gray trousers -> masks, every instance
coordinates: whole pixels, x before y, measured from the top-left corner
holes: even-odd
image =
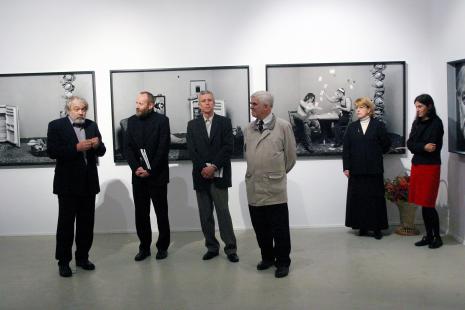
[[[205,244],[208,250],[209,251],[218,253],[220,246],[218,241],[215,236],[215,222],[213,214],[213,210],[215,207],[217,216],[221,240],[222,239],[225,244],[224,252],[228,255],[237,252],[236,240],[233,229],[233,227],[228,205],[228,188],[218,188],[212,183],[209,190],[196,191],[200,220],[203,233],[205,237]]]

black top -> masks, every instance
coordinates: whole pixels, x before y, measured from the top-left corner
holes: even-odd
[[[60,195],[95,195],[100,191],[97,167],[97,157],[105,155],[106,150],[105,146],[101,140],[101,136],[96,123],[90,120],[86,119],[83,127],[85,131],[86,140],[96,137],[100,138],[100,145],[95,149],[92,148],[84,153],[77,151],[76,146],[79,141],[72,125],[68,117],[64,117],[50,122],[48,126],[47,139],[47,152],[50,158],[56,159],[56,163],[55,174],[53,184],[53,193]]]
[[[156,185],[162,185],[169,182],[169,174],[168,157],[170,142],[170,132],[169,119],[163,115],[152,111],[146,117],[140,118],[134,115],[128,119],[128,123],[125,140],[126,146],[126,157],[129,165],[133,172],[132,182],[142,180],[134,174],[138,167],[143,167],[148,170],[142,158],[141,149],[145,149],[150,165],[151,170],[147,172],[151,175],[146,180]]]
[[[233,151],[233,144],[234,138],[232,132],[232,127],[230,119],[219,115],[215,114],[212,121],[210,133],[210,138],[208,136],[204,119],[202,116],[193,120],[189,121],[187,129],[187,145],[193,164],[192,176],[195,190],[207,190],[213,181],[218,188],[224,188],[231,187],[231,163],[230,158]],[[207,162],[215,165],[219,169],[223,168],[223,176],[220,178],[215,178],[211,180],[206,179],[201,176],[201,170],[205,167]]]
[[[440,152],[442,148],[444,131],[442,121],[437,115],[424,121],[417,119],[413,122],[410,134],[407,143],[407,147],[414,155],[412,159],[412,164],[441,164]],[[427,143],[436,143],[436,150],[433,152],[427,152],[424,148]]]
[[[385,124],[371,117],[371,119],[364,135],[361,125],[360,120],[353,122],[349,125],[346,133],[344,137],[343,150],[343,170],[349,170],[351,175],[366,175],[381,174],[384,172],[383,165],[383,154],[389,151],[391,143],[386,131]]]

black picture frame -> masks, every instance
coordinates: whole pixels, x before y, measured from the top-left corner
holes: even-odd
[[[447,75],[448,125],[448,144],[449,152],[461,155],[465,155],[465,59],[458,60],[447,62]]]
[[[297,156],[317,156],[342,155],[342,139],[348,124],[356,119],[353,103],[357,98],[366,96],[371,98],[376,106],[375,117],[382,120],[385,124],[392,141],[391,154],[404,154],[406,150],[405,146],[406,120],[406,61],[382,61],[378,62],[318,63],[290,64],[266,64],[266,88],[273,94],[275,101],[273,111],[276,115],[289,121],[293,127],[297,143]],[[343,111],[335,106],[351,107],[350,111]]]
[[[171,142],[169,156],[169,161],[189,160],[185,137],[188,121],[199,113],[198,108],[194,108],[196,95],[192,93],[191,82],[205,84],[207,89],[214,93],[216,102],[224,108],[225,115],[231,119],[234,137],[234,150],[232,159],[243,159],[243,129],[250,122],[249,103],[250,90],[249,81],[249,66],[216,66],[211,67],[162,68],[158,69],[120,70],[110,70],[112,122],[114,163],[121,163],[126,162],[124,155],[124,132],[126,124],[128,118],[135,113],[135,101],[137,94],[141,91],[148,91],[157,96],[164,96],[166,102],[165,106],[166,116],[170,118]],[[200,90],[201,87],[193,87]]]
[[[51,165],[56,162],[48,157],[46,151],[46,140],[48,123],[53,120],[65,116],[65,106],[67,98],[72,95],[80,96],[88,101],[89,107],[86,117],[96,121],[97,117],[96,108],[95,77],[94,71],[64,71],[60,72],[16,73],[0,74],[0,167],[17,166],[38,166]],[[7,132],[6,137],[2,132]]]

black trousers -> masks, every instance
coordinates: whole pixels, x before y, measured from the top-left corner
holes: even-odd
[[[95,208],[95,195],[77,196],[79,195],[58,195],[59,210],[56,239],[56,248],[55,257],[59,262],[59,264],[68,264],[72,259],[72,249],[75,229],[74,224],[76,219],[76,245],[75,260],[87,260],[89,251],[92,245],[93,239],[93,235]]]
[[[262,261],[275,262],[277,266],[289,266],[291,262],[290,257],[291,246],[289,224],[288,206],[286,202],[282,204],[279,204],[263,206],[253,206],[249,205],[249,211],[251,216],[252,224],[256,234],[257,241],[261,250]]]
[[[150,251],[150,247],[152,242],[152,234],[150,218],[150,200],[153,203],[156,215],[159,233],[158,241],[157,241],[156,246],[158,250],[167,250],[170,242],[170,230],[168,214],[167,189],[167,184],[156,186],[145,180],[139,180],[133,183],[133,192],[135,207],[135,212],[136,228],[140,243],[139,250]]]

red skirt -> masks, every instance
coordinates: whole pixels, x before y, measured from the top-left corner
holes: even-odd
[[[434,208],[436,204],[436,201],[438,193],[440,178],[440,165],[418,165],[412,164],[408,200],[409,202],[423,207],[427,207]]]

